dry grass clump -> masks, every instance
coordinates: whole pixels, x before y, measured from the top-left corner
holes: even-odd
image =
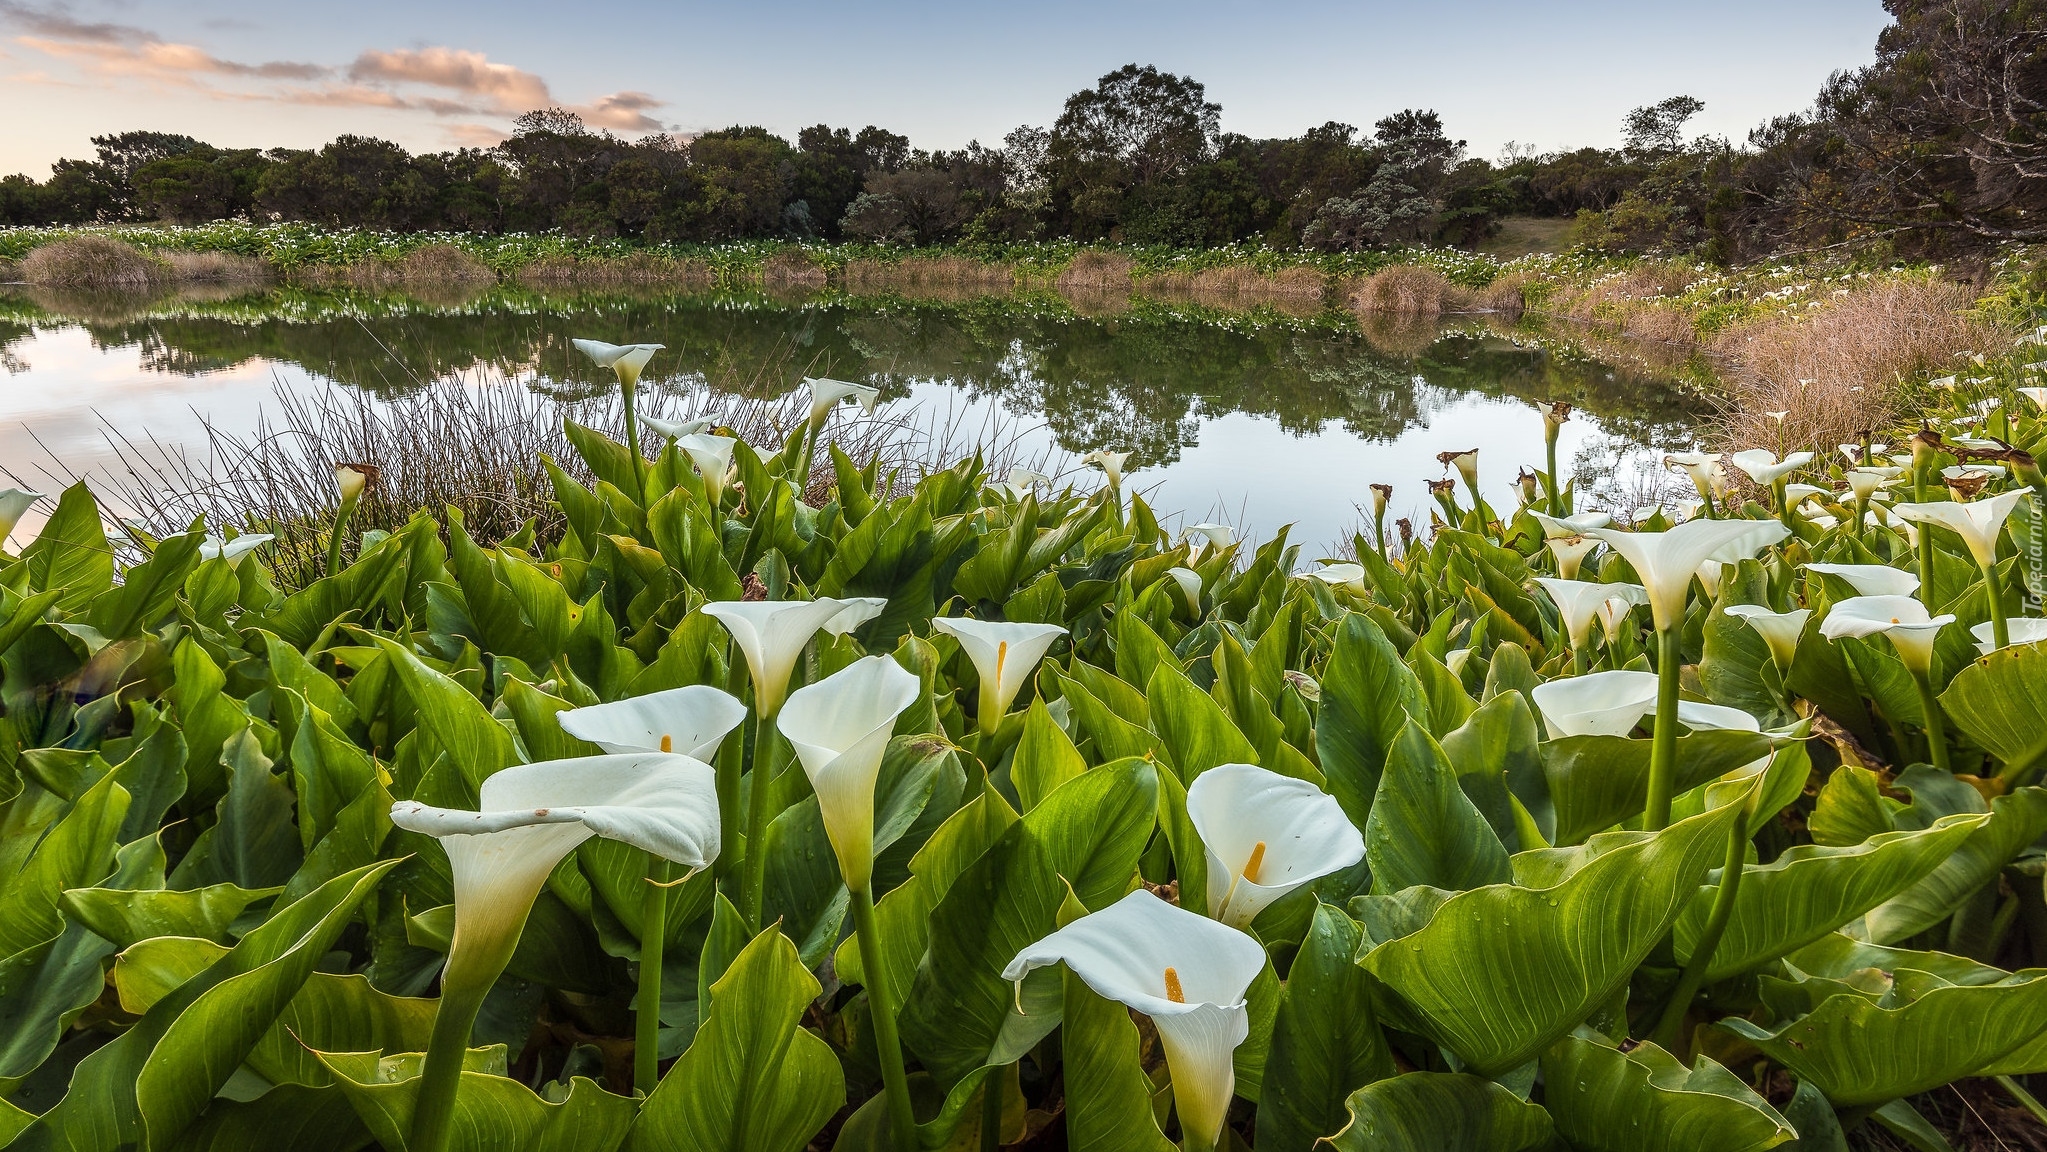
[[[1476,310],[1501,316],[1509,320],[1518,319],[1525,309],[1524,289],[1529,279],[1526,273],[1515,272],[1498,276],[1485,288],[1477,291],[1474,302]]]
[[[170,279],[170,268],[132,245],[100,236],[80,236],[44,244],[29,252],[20,263],[20,276],[26,283],[41,287],[127,291],[145,291]]]
[[[637,252],[623,257],[581,259],[565,255],[551,255],[540,257],[517,271],[516,277],[521,283],[534,287],[621,287],[639,285],[657,285],[690,288],[710,288],[718,283],[717,271],[708,263],[691,259],[678,259],[649,252]]]
[[[158,252],[154,257],[167,266],[172,277],[182,284],[206,284],[245,285],[266,283],[272,276],[272,267],[259,258],[221,251],[170,251]]]
[[[1453,283],[1437,270],[1417,265],[1396,264],[1373,273],[1355,286],[1349,296],[1349,305],[1355,312],[1418,316],[1433,316],[1448,312],[1469,311],[1474,303],[1474,293]]]
[[[1054,287],[1063,295],[1087,295],[1113,291],[1128,292],[1132,286],[1133,262],[1126,257],[1112,253],[1084,251],[1078,253],[1054,281]]]
[[[848,262],[840,274],[842,285],[851,291],[908,291],[951,298],[1007,293],[1016,286],[1015,272],[1010,266],[953,256],[938,257],[910,257],[894,262],[861,259]]]
[[[1420,355],[1435,343],[1442,333],[1435,314],[1366,311],[1358,314],[1360,332],[1367,344],[1379,353],[1396,358],[1410,359]]]
[[[763,264],[761,275],[762,283],[769,288],[821,289],[827,286],[827,272],[802,251],[791,249],[774,254]]]
[[[1778,443],[1779,427],[1771,412],[1787,412],[1781,432],[1784,444],[1829,446],[1854,440],[1864,429],[1880,429],[1908,414],[1899,410],[1901,384],[1905,379],[1951,368],[1958,352],[1991,350],[2008,342],[1994,328],[1960,314],[1974,299],[1966,285],[1928,278],[1879,280],[1861,284],[1817,309],[1759,320],[1730,329],[1716,339],[1712,349],[1726,360],[1729,393],[1724,407],[1723,446],[1737,449]]]
[[[1139,280],[1137,290],[1145,295],[1223,309],[1272,308],[1288,314],[1310,316],[1325,308],[1331,281],[1324,273],[1311,267],[1295,266],[1267,275],[1247,266],[1212,267],[1192,272],[1169,270]]]

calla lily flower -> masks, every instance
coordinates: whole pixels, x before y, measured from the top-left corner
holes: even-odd
[[[1861,468],[1853,468],[1846,471],[1844,475],[1855,498],[1859,500],[1869,500],[1883,487],[1888,484],[1897,473],[1895,469]]]
[[[31,490],[11,487],[0,491],[0,539],[9,536],[22,517],[45,494]]]
[[[1743,620],[1762,637],[1769,649],[1780,671],[1788,672],[1806,623],[1812,613],[1809,608],[1780,613],[1761,605],[1742,604],[1726,606],[1725,613]]]
[[[1722,520],[1688,522],[1663,533],[1627,532],[1602,528],[1591,532],[1622,555],[1636,571],[1647,591],[1655,625],[1659,632],[1675,628],[1682,621],[1689,584],[1703,562],[1710,558],[1730,562],[1783,539],[1790,531],[1778,521]]]
[[[1898,503],[1891,510],[1902,518],[1922,524],[1931,524],[1946,528],[1960,536],[1980,566],[1993,564],[1998,540],[2007,518],[2015,505],[2029,493],[2024,489],[2017,489],[1984,499],[1965,503],[1948,502]]]
[[[873,857],[873,813],[877,775],[897,717],[919,699],[923,683],[888,656],[870,656],[792,694],[778,717],[777,726],[794,749],[818,797],[824,824],[848,887],[865,892],[871,880]]]
[[[1848,584],[1861,596],[1910,596],[1918,590],[1921,581],[1916,574],[1900,569],[1878,564],[1847,564],[1814,562],[1803,565],[1807,571],[1837,576]]]
[[[1595,537],[1575,536],[1547,539],[1546,546],[1556,559],[1559,573],[1564,579],[1575,579],[1585,558],[1601,544]]]
[[[1719,483],[1720,464],[1718,455],[1698,452],[1682,452],[1666,455],[1663,459],[1664,467],[1684,470],[1692,481],[1702,501],[1710,499]]]
[[[2007,474],[2007,469],[1999,465],[1977,463],[1944,467],[1941,471],[1942,478],[1949,481],[1962,480],[1978,480],[2001,479]],[[1949,443],[1966,446],[1961,439],[1954,439]],[[1983,442],[1994,447],[1996,442]]]
[[[844,609],[821,626],[823,631],[837,637],[849,634],[877,616],[886,608],[888,601],[882,597],[852,597],[843,599]]]
[[[1628,670],[1612,670],[1548,681],[1532,689],[1531,696],[1550,739],[1584,735],[1627,736],[1654,709],[1659,685],[1656,673]]]
[[[1018,693],[1033,674],[1051,645],[1068,632],[1064,627],[1049,624],[984,621],[965,617],[943,617],[932,620],[933,629],[955,637],[975,667],[980,682],[979,723],[983,731],[989,731],[1006,714]]]
[[[1198,619],[1202,615],[1201,600],[1203,589],[1203,581],[1199,573],[1187,567],[1175,567],[1168,570],[1167,574],[1175,583],[1194,617]]]
[[[1353,865],[1364,857],[1364,840],[1336,800],[1307,781],[1281,775],[1251,764],[1221,764],[1200,774],[1187,789],[1186,805],[1189,817],[1207,850],[1207,902],[1210,916],[1234,928],[1246,928],[1265,907],[1304,884]]]
[[[1830,495],[1832,490],[1820,486],[1802,483],[1786,484],[1785,497],[1788,503],[1794,508],[1816,497]]]
[[[643,344],[615,345],[593,340],[576,339],[571,341],[575,348],[591,359],[596,366],[611,368],[625,387],[631,389],[636,385],[644,368],[654,352],[661,350],[666,346],[659,344]]]
[[[1562,517],[1556,517],[1531,510],[1529,514],[1543,527],[1546,539],[1557,539],[1578,537],[1594,529],[1608,527],[1613,523],[1613,517],[1608,513],[1593,511]]]
[[[2026,387],[2016,390],[2031,401],[2038,411],[2047,411],[2047,387]]]
[[[2007,646],[2019,644],[2032,644],[2047,641],[2047,619],[2035,618],[2013,618],[2008,621],[2009,636]],[[1980,650],[1985,656],[1999,649],[1994,638],[1992,622],[1986,621],[1973,626],[1970,630]]]
[[[813,636],[851,609],[870,603],[873,598],[846,600],[822,597],[806,601],[723,601],[706,604],[702,610],[723,624],[746,660],[752,679],[756,707],[763,717],[772,717],[780,710],[795,663]]]
[[[1460,451],[1439,453],[1438,460],[1447,467],[1454,467],[1467,485],[1475,486],[1477,481],[1478,456],[1479,448]]]
[[[1592,623],[1608,600],[1618,599],[1631,606],[1648,602],[1646,590],[1638,585],[1618,583],[1602,583],[1543,577],[1537,577],[1536,581],[1557,605],[1573,650],[1582,649],[1588,641]]]
[[[1124,467],[1132,453],[1099,450],[1087,454],[1080,462],[1084,465],[1095,465],[1105,473],[1112,488],[1120,488]]]
[[[1032,970],[1062,963],[1095,993],[1148,1016],[1159,1033],[1169,1067],[1177,1112],[1188,1152],[1208,1152],[1216,1146],[1234,1091],[1233,1054],[1250,1033],[1246,991],[1265,966],[1265,951],[1251,935],[1168,903],[1140,888],[1109,907],[1076,920],[1020,952],[1002,973],[1005,979],[1019,982]]]
[[[1037,487],[1050,487],[1053,478],[1043,472],[1019,466],[1011,469],[1006,480],[1011,486],[1028,490]]]
[[[726,735],[744,721],[748,711],[738,699],[719,689],[705,685],[690,685],[602,704],[564,710],[556,717],[566,733],[599,746],[607,753],[624,754],[647,752],[677,753],[706,763],[714,759]]]
[[[864,414],[872,415],[879,398],[879,390],[874,387],[843,381],[819,378],[809,378],[804,382],[809,386],[811,398],[809,418],[813,425],[821,424],[833,408],[849,399],[856,402]]]
[[[1761,732],[1760,722],[1747,712],[1734,708],[1700,701],[1680,700],[1678,706],[1678,721],[1692,731],[1729,730]],[[1645,715],[1654,717],[1658,710],[1653,700]]]
[[[669,421],[640,414],[639,421],[669,441],[675,441],[701,433],[712,426],[714,422],[709,419],[696,419],[684,421]]]
[[[681,437],[675,441],[677,448],[690,458],[703,478],[709,503],[715,508],[721,502],[737,441],[730,437],[698,433]]]
[[[381,469],[372,464],[356,462],[345,462],[334,465],[334,477],[337,490],[343,502],[351,502],[359,499],[368,487],[376,481],[381,473]]]
[[[1236,542],[1235,531],[1231,525],[1218,523],[1203,523],[1189,526],[1183,532],[1183,538],[1199,537],[1202,542],[1202,550],[1213,548],[1219,549],[1228,547]]]
[[[274,540],[274,535],[262,533],[242,534],[227,542],[212,536],[205,537],[199,547],[198,553],[202,560],[225,559],[232,568],[238,568],[243,559],[257,548]]]
[[[1618,640],[1625,624],[1635,607],[1646,602],[1645,598],[1633,595],[1612,595],[1602,602],[1595,613],[1602,626],[1603,634],[1610,645]],[[1633,585],[1626,585],[1631,589],[1640,587]]]
[[[1776,454],[1765,449],[1751,449],[1733,454],[1731,461],[1736,467],[1740,468],[1757,483],[1763,485],[1774,485],[1777,481],[1809,464],[1814,458],[1814,453],[1807,451],[1796,452],[1779,461]]]
[[[1366,572],[1362,565],[1348,562],[1326,564],[1321,568],[1309,571],[1306,575],[1334,586],[1342,586],[1360,594],[1366,591]]]
[[[1913,674],[1922,676],[1930,671],[1936,638],[1941,628],[1957,619],[1953,614],[1931,615],[1921,602],[1909,596],[1879,595],[1850,598],[1834,604],[1820,625],[1822,635],[1831,640],[1846,636],[1865,637],[1881,634],[1889,637],[1901,660]]]

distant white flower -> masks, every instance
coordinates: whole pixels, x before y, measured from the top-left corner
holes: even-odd
[[[2047,619],[2018,617],[2012,617],[2007,620],[2010,645],[2039,643],[2047,640]],[[1987,621],[1973,626],[1970,630],[1980,651],[1986,656],[1996,650],[1993,622]]]
[[[225,559],[232,568],[238,568],[243,559],[257,548],[274,540],[274,535],[261,533],[239,535],[230,541],[224,541],[210,535],[204,538],[198,550],[201,560]]]
[[[1908,571],[1879,564],[1844,564],[1815,562],[1804,565],[1807,571],[1837,576],[1846,582],[1861,596],[1908,596],[1917,591],[1920,583],[1918,576]]]
[[[805,378],[810,394],[809,420],[813,425],[820,424],[828,417],[832,409],[846,400],[853,400],[862,410],[863,414],[872,415],[879,398],[879,390],[875,387],[837,380],[817,378]]]
[[[1920,601],[1909,596],[1862,596],[1841,601],[1832,606],[1820,626],[1822,635],[1831,640],[1846,636],[1863,637],[1881,634],[1889,637],[1901,660],[1910,671],[1923,675],[1930,671],[1935,642],[1940,629],[1957,618],[1951,613],[1932,617]]]
[[[1124,467],[1132,453],[1098,450],[1083,457],[1081,461],[1082,465],[1095,465],[1105,473],[1111,487],[1120,487]]]
[[[683,421],[669,421],[641,414],[638,421],[669,441],[675,441],[704,432],[714,424],[711,419],[698,419]]]

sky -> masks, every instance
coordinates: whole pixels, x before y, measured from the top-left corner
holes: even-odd
[[[1415,2],[1072,0],[1021,5],[921,0],[704,4],[693,0],[498,0],[362,0],[314,5],[291,0],[0,0],[0,170],[44,177],[56,158],[90,156],[89,136],[136,128],[180,132],[223,147],[315,147],[343,132],[384,137],[419,152],[497,142],[520,111],[558,104],[623,137],[759,123],[790,138],[806,124],[881,125],[928,149],[996,142],[1017,124],[1050,125],[1067,96],[1127,62],[1150,64],[1203,81],[1227,132],[1288,137],[1332,119],[1363,127],[1403,107],[1433,107],[1475,156],[1496,157],[1509,142],[1542,150],[1617,143],[1626,110],[1683,92],[1706,102],[1691,130],[1739,139],[1767,117],[1806,108],[1830,71],[1867,64],[1886,16],[1877,0],[1721,0],[1716,4],[1606,0]]]

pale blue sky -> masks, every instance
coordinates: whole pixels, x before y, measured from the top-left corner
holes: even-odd
[[[1123,0],[1000,5],[932,2],[727,4],[586,0],[576,3],[364,0],[316,5],[248,0],[0,0],[0,171],[43,175],[56,157],[89,155],[89,135],[136,127],[185,132],[224,146],[313,146],[344,132],[378,135],[422,151],[499,138],[516,112],[551,99],[631,137],[657,126],[686,130],[756,122],[789,136],[806,124],[883,125],[928,148],[996,141],[1017,123],[1050,124],[1067,95],[1130,60],[1194,76],[1223,107],[1224,129],[1256,136],[1291,135],[1333,118],[1361,126],[1402,107],[1433,107],[1477,155],[1494,156],[1508,140],[1549,148],[1618,142],[1618,120],[1631,107],[1683,92],[1707,102],[1693,128],[1739,138],[1767,116],[1805,108],[1830,71],[1867,64],[1886,14],[1875,0],[1731,0],[1710,5],[1578,0],[1550,4],[1269,2],[1261,5]]]

